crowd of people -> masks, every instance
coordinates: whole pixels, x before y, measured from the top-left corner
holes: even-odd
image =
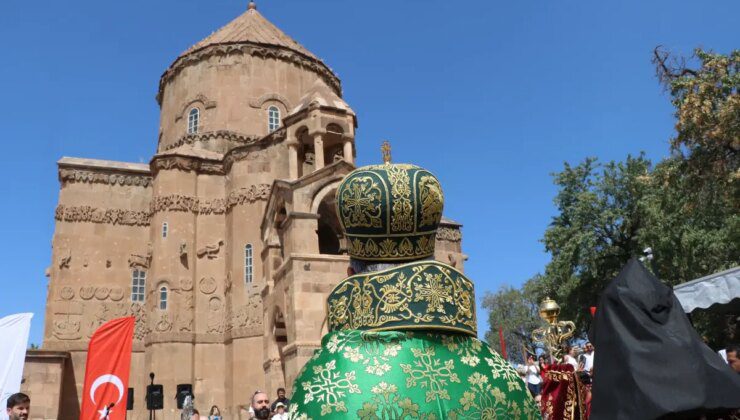
[[[517,370],[525,383],[529,391],[537,403],[540,403],[543,380],[542,374],[546,369],[545,367],[553,362],[551,355],[544,353],[539,355],[535,360],[535,354],[527,353],[525,365],[519,366]],[[582,347],[568,345],[564,346],[563,351],[562,363],[568,364],[572,366],[574,371],[577,372],[582,382],[587,383],[591,383],[591,377],[593,373],[594,359],[595,352],[594,347],[590,342],[586,342]]]
[[[281,387],[277,389],[277,398],[271,402],[267,393],[259,390],[252,395],[249,411],[250,419],[263,420],[287,420],[290,407],[290,400],[286,395],[286,390]],[[207,416],[201,414],[198,409],[193,409],[189,420],[222,420],[223,418],[218,407],[214,405],[211,408]]]

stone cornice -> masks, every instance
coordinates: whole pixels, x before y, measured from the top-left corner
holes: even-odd
[[[153,158],[151,164],[152,171],[155,175],[161,170],[179,170],[188,172],[193,171],[205,174],[224,175],[224,167],[220,160],[207,159],[195,156],[189,156],[172,154],[174,155],[158,155]]]
[[[438,240],[444,240],[452,242],[460,242],[462,239],[462,234],[459,228],[445,227],[439,227],[437,231],[436,238]]]
[[[159,87],[156,99],[161,107],[165,85],[186,67],[213,56],[226,56],[238,54],[248,55],[265,59],[270,58],[292,63],[301,68],[311,70],[320,76],[328,85],[332,87],[336,94],[341,97],[341,80],[322,62],[290,49],[278,46],[248,42],[239,42],[210,45],[187,54],[176,59],[163,74],[160,79]]]
[[[201,215],[208,215],[213,214],[217,215],[227,213],[236,206],[254,202],[260,200],[266,200],[269,194],[270,188],[270,184],[258,184],[229,193],[226,198],[207,199],[203,199],[196,197],[180,195],[170,195],[153,197],[150,207],[150,213],[153,214],[159,212],[189,212]]]
[[[145,174],[135,174],[125,173],[96,169],[76,169],[60,167],[58,172],[60,182],[63,186],[68,183],[87,183],[91,184],[96,183],[111,185],[126,186],[131,186],[150,187],[152,179],[151,175]]]
[[[90,206],[67,206],[60,204],[55,211],[55,220],[67,222],[86,222],[117,225],[128,226],[148,226],[150,217],[149,212],[123,209],[110,209],[98,208]]]
[[[270,184],[257,184],[249,187],[233,191],[225,198],[205,199],[190,196],[176,195],[158,196],[153,198],[148,211],[141,211],[125,209],[110,209],[87,206],[76,206],[58,205],[55,211],[55,220],[69,222],[95,223],[128,226],[149,226],[151,217],[156,212],[188,212],[198,215],[221,215],[230,212],[234,207],[262,200],[267,200],[270,190]]]
[[[222,139],[241,145],[245,145],[252,144],[260,140],[260,136],[248,135],[226,130],[215,131],[193,134],[186,134],[181,137],[175,142],[164,147],[162,151],[168,151],[184,145],[191,145],[195,143],[213,140]]]

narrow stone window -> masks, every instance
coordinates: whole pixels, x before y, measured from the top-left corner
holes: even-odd
[[[167,287],[163,286],[160,288],[159,305],[159,309],[162,310],[166,310],[167,308],[167,303],[168,291]]]
[[[270,106],[268,109],[268,131],[273,132],[279,128],[280,120],[280,113],[279,109],[275,106]]]
[[[162,225],[162,238],[167,238],[168,234],[168,223],[166,222],[165,221]]]
[[[145,298],[145,292],[146,272],[142,270],[134,269],[132,275],[132,284],[131,301],[134,302],[143,303]]]
[[[245,283],[249,284],[252,283],[253,277],[253,249],[251,244],[247,244],[245,247],[245,268],[244,273]]]
[[[189,111],[188,117],[188,134],[194,134],[198,133],[199,127],[199,108],[194,108]]]

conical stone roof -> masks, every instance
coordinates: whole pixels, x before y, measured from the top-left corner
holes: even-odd
[[[197,43],[180,55],[182,57],[198,50],[214,45],[250,43],[269,45],[286,48],[302,54],[315,60],[321,60],[296,41],[287,35],[266,19],[258,12],[254,3],[250,3],[248,10],[209,36]]]
[[[212,54],[227,55],[240,49],[244,52],[244,48],[271,49],[277,53],[273,57],[291,61],[305,69],[309,69],[317,73],[335,90],[337,94],[341,96],[341,82],[337,76],[325,63],[292,38],[287,35],[266,19],[258,12],[254,2],[250,2],[247,11],[207,37],[189,48],[177,57],[160,78],[159,88],[156,98],[160,106],[165,84],[186,66]],[[264,51],[257,51],[257,54],[265,55]]]

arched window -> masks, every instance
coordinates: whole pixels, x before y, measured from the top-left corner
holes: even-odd
[[[145,292],[146,272],[142,270],[134,269],[132,275],[132,284],[131,301],[143,303],[145,298]]]
[[[162,286],[161,288],[160,286],[159,297],[159,309],[162,310],[166,310],[167,308],[167,304],[168,290],[166,286]]]
[[[273,132],[279,128],[280,120],[280,113],[279,109],[275,106],[270,106],[268,109],[268,132]]]
[[[162,225],[162,238],[166,238],[168,234],[168,223],[166,222],[165,221]]]
[[[199,127],[199,108],[192,108],[188,115],[188,134],[194,134],[198,133]]]
[[[245,283],[250,284],[253,279],[253,249],[251,244],[247,244],[245,247],[245,266],[244,273]]]

